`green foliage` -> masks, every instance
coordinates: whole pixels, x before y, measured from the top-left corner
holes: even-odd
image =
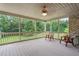
[[[44,23],[43,23],[39,21],[37,21],[36,24],[36,30],[40,32],[44,31]]]
[[[19,23],[21,20],[19,19],[17,19],[19,18],[14,16],[0,15],[0,31],[3,32],[19,32]],[[51,23],[47,22],[46,27],[46,31],[50,31],[50,26],[53,26],[52,27],[51,31],[54,32],[58,32],[58,28],[59,30],[59,32],[69,32],[68,24],[68,20],[65,19],[67,18],[64,18],[59,20],[59,24],[58,25],[58,20],[53,20],[49,22]],[[21,29],[20,30],[23,32],[35,32],[35,25],[33,21],[27,18],[24,18],[21,23],[20,26],[21,24]],[[44,23],[41,21],[37,21],[36,24],[36,31],[41,32],[45,31],[44,30]],[[50,25],[50,24],[51,24],[52,25]]]
[[[52,23],[52,32],[58,32],[58,21],[56,20],[54,20],[50,23]]]
[[[7,32],[9,28],[9,23],[7,17],[3,16],[0,16],[0,28],[2,32]]]
[[[19,21],[18,17],[13,16],[1,15],[0,16],[0,31],[3,32],[19,32],[19,22],[20,20]],[[23,19],[20,25],[21,25],[21,29],[20,30],[23,32],[35,32],[35,28],[34,25],[35,25],[32,20],[31,20],[27,18]],[[44,31],[44,23],[43,23],[39,21],[36,22],[36,27],[37,31],[41,32]]]
[[[68,20],[65,19],[67,18],[62,18],[64,19],[59,19],[59,23],[58,24],[58,20],[53,20],[51,21],[52,27],[52,32],[58,32],[59,30],[60,33],[67,32],[68,34],[69,30],[68,25]]]
[[[16,18],[12,16],[0,15],[0,30],[3,32],[14,32],[19,31],[18,28],[18,23],[17,19],[14,19]]]
[[[48,22],[46,25],[46,31],[50,31],[50,24]]]
[[[10,16],[9,20],[8,18],[10,26],[9,27],[8,31],[11,32],[19,32],[19,19],[16,17],[14,17]]]
[[[22,32],[34,32],[34,23],[30,20],[25,20],[27,19],[23,20],[23,24],[22,22],[24,29],[23,27]]]
[[[60,25],[59,32],[68,32],[68,21],[67,21],[63,19],[61,22],[60,20],[59,27]]]

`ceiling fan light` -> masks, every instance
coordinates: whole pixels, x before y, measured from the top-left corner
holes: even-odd
[[[43,16],[46,16],[48,14],[46,13],[42,13]]]

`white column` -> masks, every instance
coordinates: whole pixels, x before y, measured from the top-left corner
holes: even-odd
[[[58,21],[58,40],[59,38],[59,34],[60,36],[59,29],[60,29],[59,22],[59,18]]]
[[[21,18],[18,17],[19,21],[19,31],[20,41],[21,39]]]

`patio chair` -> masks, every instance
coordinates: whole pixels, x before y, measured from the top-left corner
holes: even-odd
[[[47,39],[49,39],[50,42],[53,38],[54,40],[53,35],[51,32],[48,32],[45,37],[45,41]]]
[[[65,42],[65,46],[67,46],[69,42],[70,43],[74,46],[74,41],[73,43],[74,38],[72,38],[67,35],[66,36],[62,36],[60,41],[60,45],[62,40],[63,41]]]

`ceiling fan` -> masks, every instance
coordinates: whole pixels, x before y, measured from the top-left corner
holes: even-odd
[[[42,15],[45,16],[46,16],[48,12],[47,9],[46,5],[44,5],[42,11]]]

